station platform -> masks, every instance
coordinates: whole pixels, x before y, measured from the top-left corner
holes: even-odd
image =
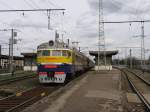
[[[50,105],[45,109],[45,107],[43,111],[44,112],[123,112],[123,107],[121,103],[122,102],[121,93],[121,75],[120,71],[114,69],[111,71],[103,71],[99,72],[91,71],[87,73],[86,74],[80,81],[66,91]]]

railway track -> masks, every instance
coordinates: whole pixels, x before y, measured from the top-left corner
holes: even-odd
[[[47,96],[53,92],[57,89],[61,87],[59,86],[55,87],[57,86],[53,87],[39,87],[33,88],[29,90],[25,91],[21,93],[22,92],[15,94],[17,95],[13,95],[2,99],[0,99],[0,112],[19,112],[24,109],[24,108],[29,106],[32,105],[32,104],[46,96]]]
[[[18,93],[14,95],[12,95],[2,99],[0,99],[0,112],[20,112],[26,108],[27,107],[33,104],[43,98],[56,92],[61,93],[61,91],[66,90],[64,89],[68,87],[68,86],[73,84],[77,81],[83,78],[85,76],[83,75],[80,76],[75,78],[64,85],[60,84],[53,84],[48,86],[44,85],[40,85],[40,86],[33,88],[23,92]]]
[[[148,100],[147,95],[150,95],[150,82],[149,82],[145,79],[133,72],[129,70],[122,70],[125,75],[126,75],[127,79],[131,86],[131,87],[137,95],[143,104],[145,105],[146,109],[147,112],[150,112],[150,100]]]
[[[33,75],[29,75],[18,77],[12,78],[0,80],[0,86],[3,85],[8,84],[13,82],[22,80],[35,77],[37,76],[35,75],[31,74]]]

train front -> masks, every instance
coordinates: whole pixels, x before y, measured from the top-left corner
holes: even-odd
[[[68,74],[72,74],[73,70],[72,72],[72,51],[68,49],[60,49],[57,48],[53,49],[38,49],[37,53],[38,55],[37,54],[38,71],[39,79],[40,83],[64,83]]]

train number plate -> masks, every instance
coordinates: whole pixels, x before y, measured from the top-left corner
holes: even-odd
[[[57,79],[54,77],[47,77],[48,81],[49,80],[55,81]]]

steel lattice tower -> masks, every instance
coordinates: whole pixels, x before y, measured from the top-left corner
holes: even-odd
[[[100,60],[101,59],[100,56],[100,52],[104,51],[103,52],[104,56],[102,60],[103,60],[103,61],[106,66],[106,54],[105,49],[106,51],[105,44],[105,38],[104,29],[104,25],[103,10],[103,0],[99,0],[99,31],[98,46],[98,66],[100,66],[101,65]]]

